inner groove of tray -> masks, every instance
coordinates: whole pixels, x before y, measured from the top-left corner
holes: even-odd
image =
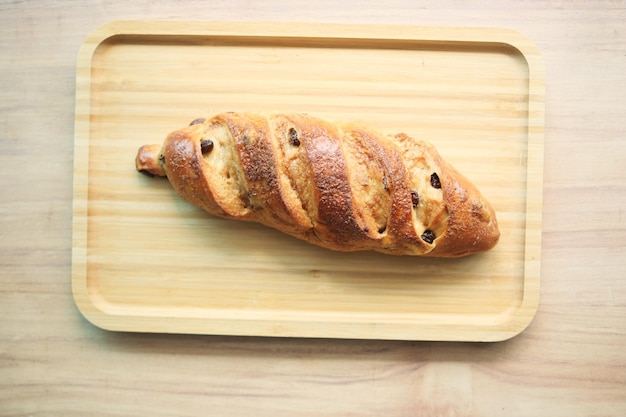
[[[470,51],[474,53],[493,53],[518,56],[524,60],[523,54],[514,46],[505,42],[490,42],[466,40],[442,40],[371,38],[338,37],[314,36],[274,36],[252,35],[177,35],[155,34],[119,34],[109,37],[100,44],[101,47],[109,47],[113,44],[132,44],[140,46],[207,46],[251,46],[264,48],[271,47],[330,48],[405,50],[437,50],[443,52],[449,52]]]

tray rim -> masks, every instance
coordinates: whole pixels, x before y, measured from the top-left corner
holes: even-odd
[[[515,30],[491,27],[377,25],[365,24],[341,24],[205,21],[155,20],[119,20],[106,23],[92,31],[84,40],[79,51],[76,64],[75,129],[74,146],[72,246],[72,294],[79,311],[91,323],[105,330],[124,331],[251,336],[264,336],[402,340],[477,341],[490,342],[507,340],[523,332],[531,323],[537,312],[540,293],[543,186],[543,153],[545,110],[545,84],[544,63],[539,50],[529,38]],[[394,337],[394,323],[349,321],[353,331],[347,334],[345,325],[329,327],[328,321],[295,319],[286,317],[273,319],[249,317],[245,319],[246,323],[254,322],[254,326],[243,325],[241,320],[225,317],[208,320],[204,318],[159,317],[159,326],[142,326],[146,319],[153,320],[153,316],[119,315],[112,314],[93,302],[87,279],[88,219],[89,117],[79,117],[81,108],[91,109],[91,62],[96,49],[108,39],[119,35],[132,36],[207,36],[267,38],[350,39],[393,41],[441,42],[445,43],[505,45],[516,49],[528,64],[528,113],[527,140],[526,219],[524,254],[523,297],[513,313],[506,316],[507,320],[493,320],[492,326],[465,324],[441,339],[439,331],[423,329],[410,338],[405,331]],[[198,320],[204,321],[202,326],[189,325]],[[302,329],[302,321],[307,323],[306,329]]]

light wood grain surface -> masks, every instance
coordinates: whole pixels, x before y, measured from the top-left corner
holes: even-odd
[[[623,211],[626,207],[626,6],[625,2],[465,2],[431,1],[347,2],[155,1],[33,2],[8,1],[0,3],[0,138],[3,150],[0,156],[0,414],[4,416],[190,416],[195,415],[262,416],[323,415],[352,416],[526,416],[549,415],[586,416],[621,416],[626,414],[626,225]],[[87,34],[105,22],[121,19],[144,19],[288,22],[500,27],[521,31],[534,41],[543,54],[546,76],[546,110],[541,297],[537,315],[526,331],[509,341],[491,344],[324,339],[271,338],[114,333],[98,329],[81,317],[71,293],[72,195],[76,62],[79,48]]]

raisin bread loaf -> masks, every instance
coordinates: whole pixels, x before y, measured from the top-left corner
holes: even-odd
[[[314,244],[337,251],[371,250],[393,255],[415,255],[445,257],[460,257],[492,248],[500,237],[494,210],[474,185],[443,160],[431,144],[402,134],[385,135],[368,128],[352,124],[335,124],[303,114],[261,113],[238,113],[228,112],[206,119],[196,119],[187,127],[170,133],[162,145],[145,145],[139,149],[136,159],[136,170],[150,175],[167,176],[172,185],[184,199],[214,215],[230,219],[258,222]]]

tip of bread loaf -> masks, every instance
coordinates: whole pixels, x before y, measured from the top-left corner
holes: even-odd
[[[495,211],[491,205],[482,195],[475,185],[446,162],[442,162],[442,183],[443,197],[449,213],[447,228],[444,233],[435,243],[435,248],[426,256],[447,257],[460,257],[482,252],[492,249],[499,242],[500,234]]]
[[[137,171],[149,176],[165,176],[166,174],[162,164],[160,151],[161,149],[161,145],[144,145],[139,148],[135,161]]]

